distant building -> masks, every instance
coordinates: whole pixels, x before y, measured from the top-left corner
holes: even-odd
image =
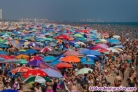
[[[2,20],[2,9],[0,9],[0,20]]]

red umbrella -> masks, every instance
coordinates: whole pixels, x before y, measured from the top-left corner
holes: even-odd
[[[55,66],[58,68],[72,68],[74,67],[70,64],[66,63],[60,63]]]
[[[9,56],[5,55],[3,56],[2,56],[5,60],[14,59],[15,59],[15,56]]]
[[[38,60],[42,61],[43,60],[42,57],[38,56],[32,56],[34,57],[30,60]]]
[[[60,39],[64,39],[69,40],[70,37],[66,35],[60,35],[54,38]]]
[[[14,74],[18,72],[23,72],[21,73],[29,71],[32,69],[28,67],[19,67],[17,68],[16,68],[12,70],[11,71],[12,74]]]
[[[32,70],[28,71],[22,75],[26,78],[30,76],[48,76],[46,73],[39,69],[34,69]]]

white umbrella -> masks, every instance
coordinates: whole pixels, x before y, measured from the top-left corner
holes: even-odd
[[[81,45],[87,45],[85,43],[81,42],[77,42],[74,44]]]
[[[118,51],[114,48],[107,48],[107,50],[118,53]]]
[[[84,68],[80,69],[80,70],[76,72],[76,75],[83,74],[87,74],[90,70],[92,73],[93,70],[89,68]]]

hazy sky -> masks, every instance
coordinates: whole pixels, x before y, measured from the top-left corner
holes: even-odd
[[[4,10],[3,11],[3,19],[10,19],[29,18],[47,18],[53,20],[70,20],[89,19],[98,19],[112,21],[132,22],[138,22],[138,0],[0,0],[0,9]]]

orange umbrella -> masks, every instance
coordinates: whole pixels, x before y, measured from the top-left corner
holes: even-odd
[[[15,57],[18,59],[28,59],[29,57],[30,56],[23,54],[21,54]]]
[[[26,72],[31,70],[31,68],[27,67],[19,67],[17,68],[16,68],[12,70],[11,71],[12,74],[14,74],[18,72]]]
[[[80,59],[78,57],[74,56],[67,56],[63,58],[61,58],[62,61],[67,62],[80,62]]]
[[[56,67],[59,68],[73,68],[73,66],[71,64],[65,63],[62,62],[62,63],[57,64]]]

